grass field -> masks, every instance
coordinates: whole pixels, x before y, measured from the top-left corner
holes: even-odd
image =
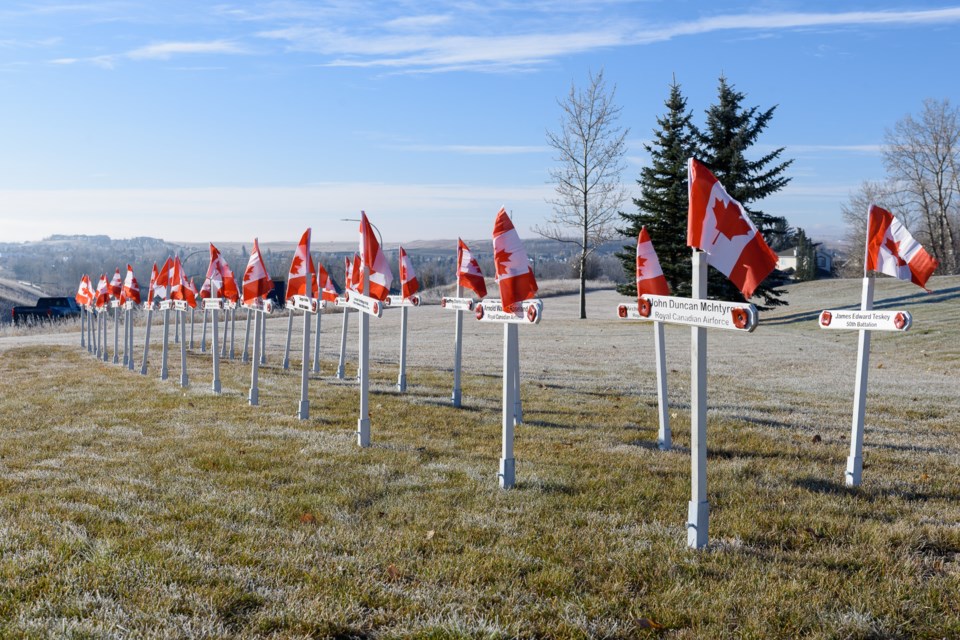
[[[616,293],[596,290],[588,297],[590,320],[577,321],[575,295],[547,299],[542,325],[520,329],[525,424],[516,429],[517,489],[499,490],[501,329],[467,319],[464,348],[464,409],[450,408],[453,314],[434,306],[411,310],[409,391],[402,396],[394,390],[399,323],[395,310],[372,322],[372,447],[356,447],[357,385],[334,380],[341,317],[324,317],[321,372],[311,383],[311,420],[298,421],[299,339],[295,332],[291,371],[278,367],[287,320],[271,319],[269,365],[261,371],[260,407],[248,407],[249,365],[223,363],[223,395],[210,393],[210,357],[195,351],[187,357],[191,387],[179,389],[179,351],[171,354],[171,379],[159,381],[157,331],[147,377],[95,360],[80,345],[75,328],[0,336],[0,637],[73,638],[383,637],[960,638],[960,277],[933,279],[933,295],[884,278],[877,283],[877,307],[910,309],[915,324],[908,334],[873,336],[862,488],[845,485],[857,333],[819,330],[814,320],[819,309],[857,305],[861,281],[826,281],[792,286],[786,309],[761,314],[761,326],[750,336],[710,331],[708,456],[711,544],[705,551],[687,550],[685,520],[690,491],[689,420],[689,330],[669,327],[667,337],[674,451],[657,451],[652,331],[648,325],[615,320]],[[356,371],[355,317],[350,328],[350,375]]]

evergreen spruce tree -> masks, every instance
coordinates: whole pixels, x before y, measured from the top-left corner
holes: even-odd
[[[686,244],[686,235],[688,208],[687,159],[694,154],[695,130],[691,123],[692,114],[687,109],[687,102],[675,80],[670,86],[669,98],[665,101],[667,112],[657,119],[658,128],[654,130],[653,142],[643,145],[651,159],[651,165],[642,168],[637,182],[640,186],[640,197],[632,200],[637,209],[635,213],[620,213],[624,226],[617,231],[633,241],[615,255],[621,260],[628,282],[617,286],[617,290],[624,295],[636,296],[635,266],[636,254],[636,239],[642,226],[646,226],[658,256],[664,274],[673,295],[689,296],[691,288],[691,250]]]
[[[717,103],[707,108],[705,128],[697,132],[698,159],[708,166],[730,195],[744,206],[757,228],[771,246],[779,245],[776,235],[786,226],[781,217],[769,215],[751,205],[782,189],[791,179],[784,175],[793,160],[781,160],[784,148],[779,148],[755,160],[749,160],[746,155],[769,124],[777,107],[760,112],[758,107],[745,108],[742,104],[746,94],[736,91],[722,75],[719,80]],[[763,299],[759,309],[788,304],[779,298],[784,290],[776,288],[786,282],[786,275],[775,269],[753,294]],[[741,293],[720,272],[710,271],[709,296],[727,300],[743,300]]]

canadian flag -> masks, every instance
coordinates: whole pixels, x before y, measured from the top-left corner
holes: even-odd
[[[706,252],[708,262],[726,276],[741,292],[745,298],[750,298],[758,286],[774,269],[778,260],[777,255],[771,250],[746,213],[740,203],[732,199],[712,173],[700,162],[691,157],[688,162],[689,196],[687,245]]]
[[[419,289],[419,284],[413,266],[412,262],[401,245],[399,248],[399,277],[401,284],[401,294],[402,298],[409,298],[415,294]]]
[[[176,256],[173,262],[173,273],[170,283],[170,298],[174,300],[185,300],[191,308],[197,307],[195,290],[186,279],[179,256]]]
[[[296,294],[312,298],[312,290],[314,270],[312,256],[310,256],[311,229],[309,227],[302,236],[294,253],[288,275],[285,300],[289,302]]]
[[[217,247],[210,242],[210,261],[203,286],[201,290],[201,297],[213,297],[215,292],[216,297],[225,298],[233,302],[239,301],[239,292],[234,274]],[[207,295],[202,295],[205,289]]]
[[[80,306],[89,306],[95,298],[95,292],[93,289],[88,275],[84,274],[81,279],[75,299]]]
[[[122,288],[123,280],[119,268],[117,268],[114,275],[109,284],[109,293],[114,299],[119,299],[122,293]]]
[[[865,262],[865,273],[869,271],[877,271],[902,280],[910,281],[926,290],[925,284],[939,264],[912,236],[902,223],[888,211],[873,204],[869,210]]]
[[[96,293],[95,304],[97,308],[103,308],[109,301],[110,295],[109,284],[104,273],[102,274],[98,282]]]
[[[512,311],[517,303],[532,298],[536,295],[538,287],[523,244],[504,207],[497,213],[493,234],[494,259],[503,309]]]
[[[361,260],[359,254],[355,254],[351,264],[348,260],[347,268],[349,272],[349,289],[359,292],[362,292],[362,283]]]
[[[193,295],[193,302],[192,307],[196,307],[196,298],[199,294],[198,290],[195,284],[193,276],[186,284],[186,285],[189,290]]]
[[[322,264],[317,266],[317,286],[318,290],[321,294],[323,300],[330,302],[334,302],[337,298],[339,293],[332,279]]]
[[[243,300],[244,304],[252,304],[259,298],[264,297],[272,291],[273,283],[268,274],[262,258],[257,239],[255,238],[252,252],[249,258],[242,282]]]
[[[656,253],[646,228],[642,227],[638,237],[636,256],[636,283],[638,299],[642,294],[661,295],[670,295],[669,286],[664,276]]]
[[[369,270],[370,292],[364,291],[362,281],[357,282],[361,292],[379,300],[385,300],[389,294],[389,290],[393,279],[393,275],[385,255],[376,238],[372,228],[366,216],[365,212],[361,211],[361,219],[359,231],[360,235],[359,243],[361,263],[361,267],[366,266]]]
[[[168,287],[170,283],[170,279],[173,269],[173,263],[172,258],[168,258],[158,271],[154,263],[154,272],[151,278],[150,293],[148,297],[148,302],[152,303],[155,296],[159,301],[168,298]]]
[[[139,305],[141,302],[140,288],[137,280],[134,275],[132,267],[128,263],[127,268],[126,276],[124,280],[121,296],[121,301],[131,301]]]
[[[470,289],[476,293],[480,298],[484,298],[487,292],[484,278],[477,261],[473,256],[469,248],[462,240],[458,238],[457,261],[458,266],[457,273],[457,281],[459,285]]]

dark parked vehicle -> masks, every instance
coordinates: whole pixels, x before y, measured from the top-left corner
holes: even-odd
[[[15,324],[33,322],[62,320],[80,316],[81,310],[75,299],[68,297],[42,297],[37,300],[37,305],[32,307],[26,306],[17,306],[12,308],[12,319]]]

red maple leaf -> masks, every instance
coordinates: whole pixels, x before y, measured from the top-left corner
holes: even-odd
[[[638,255],[636,259],[636,274],[639,279],[642,274],[647,260],[645,257]]]
[[[244,281],[247,282],[252,281],[254,272],[254,265],[250,264],[247,268],[244,275]]]
[[[885,248],[889,250],[894,257],[896,258],[898,266],[906,266],[907,264],[903,259],[900,254],[899,243],[894,242],[892,238],[888,238],[884,244]]]
[[[498,276],[507,275],[507,268],[513,252],[501,251],[497,253],[496,267]]]
[[[294,255],[291,266],[290,273],[297,274],[301,273],[301,268],[303,264],[303,259],[298,255]]]
[[[725,235],[728,241],[733,239],[733,237],[749,234],[752,230],[749,224],[741,214],[740,208],[733,202],[726,203],[716,198],[713,211],[716,219],[716,227],[718,232],[713,241],[715,244],[720,234]]]

